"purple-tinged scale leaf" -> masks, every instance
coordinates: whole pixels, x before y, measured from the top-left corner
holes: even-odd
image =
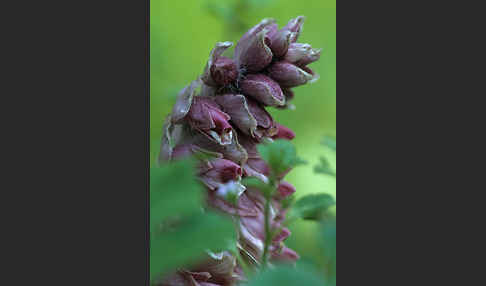
[[[291,63],[283,61],[279,61],[271,65],[268,69],[268,73],[270,77],[279,83],[282,87],[287,88],[294,87],[308,83],[315,82],[319,77],[310,69],[306,67],[299,67]]]
[[[210,86],[216,86],[225,85],[230,83],[237,79],[238,73],[236,65],[233,60],[223,56],[222,55],[225,51],[233,45],[231,42],[218,42],[211,52],[207,63],[204,70],[201,80],[205,83]]]
[[[180,123],[190,110],[192,104],[193,98],[196,94],[196,89],[200,87],[201,83],[200,80],[195,80],[188,86],[182,89],[179,93],[175,104],[172,110],[172,123]]]
[[[291,32],[292,32],[292,34],[290,38],[290,43],[295,43],[298,39],[303,28],[303,25],[305,18],[304,16],[298,16],[298,17],[289,21],[286,26],[283,27],[282,30],[287,30]]]
[[[254,99],[263,104],[267,106],[283,106],[285,103],[285,98],[283,93],[278,83],[269,77],[265,75],[261,74],[250,74],[240,83],[240,87],[242,92],[246,95],[250,96]]]
[[[277,24],[273,24],[267,28],[269,31],[267,35],[270,39],[270,48],[273,53],[274,57],[282,57],[286,54],[290,44],[292,38],[294,33],[288,30],[284,29],[278,30]]]
[[[271,24],[271,22],[265,22],[264,21],[253,28],[240,39],[235,50],[235,59],[238,69],[242,69],[247,72],[252,73],[260,71],[270,64],[273,58],[273,54],[269,46],[271,39],[267,36],[268,30],[264,27]]]
[[[246,150],[240,145],[238,141],[238,137],[236,132],[234,132],[232,138],[231,143],[226,145],[221,145],[215,142],[206,136],[200,133],[194,134],[190,140],[191,143],[203,149],[212,151],[223,155],[223,158],[230,160],[240,165],[244,165],[247,161],[248,157]]]
[[[173,124],[170,115],[167,117],[163,127],[163,133],[161,141],[161,148],[159,156],[159,163],[172,160],[174,156],[174,147],[189,139],[192,136],[188,126],[185,124]]]
[[[195,129],[203,133],[216,142],[222,145],[231,144],[232,128],[230,124],[229,125],[230,116],[222,111],[217,103],[213,101],[212,97],[197,96],[193,98],[193,102],[189,112],[188,112],[187,116],[189,124]]]
[[[235,181],[240,179],[242,175],[242,170],[240,166],[233,162],[229,160],[225,159],[214,159],[214,160],[209,161],[208,167],[203,165],[201,171],[199,175],[206,186],[212,190],[215,190],[223,184],[229,181]]]
[[[161,148],[159,156],[159,163],[165,161],[170,161],[173,152],[171,136],[171,119],[170,115],[167,117],[163,126],[163,131],[161,143]]]
[[[305,66],[320,59],[322,49],[313,49],[310,44],[296,43],[291,43],[287,52],[284,58],[285,61],[292,63],[298,66]]]
[[[216,95],[217,87],[210,86],[202,82],[201,87],[200,96],[214,96]]]
[[[258,32],[262,31],[265,27],[268,27],[275,23],[275,20],[271,18],[265,18],[259,23],[247,31],[240,39],[235,47],[235,52],[234,50],[235,55],[236,55],[240,54],[242,49],[246,49],[245,48],[248,44],[251,38],[256,36]]]
[[[276,134],[277,129],[276,128],[273,119],[267,111],[255,101],[242,95],[227,94],[215,97],[216,101],[220,104],[224,111],[230,115],[232,123],[238,127],[242,132],[255,138],[260,139],[263,137],[270,137]]]

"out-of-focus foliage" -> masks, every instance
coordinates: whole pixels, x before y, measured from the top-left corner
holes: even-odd
[[[194,167],[191,161],[181,161],[157,168],[151,168],[150,173],[150,275],[152,279],[166,272],[195,261],[203,256],[206,250],[219,251],[225,249],[232,240],[236,244],[234,226],[230,219],[207,211],[203,210],[202,187],[193,174]]]
[[[301,266],[296,268],[288,266],[281,265],[274,269],[270,269],[263,272],[258,275],[254,276],[254,278],[249,281],[248,286],[268,286],[272,285],[285,286],[294,286],[298,285],[313,286],[322,286],[326,285],[324,281],[314,272],[311,270]]]
[[[327,158],[321,156],[319,159],[320,160],[320,164],[314,167],[314,172],[332,176],[336,176],[336,172],[333,170],[331,165]],[[325,136],[322,142],[322,146],[323,145],[329,149],[334,152],[336,152],[336,139],[328,136]]]
[[[317,173],[325,174],[329,175],[334,176],[336,175],[334,171],[332,169],[330,164],[326,158],[322,157],[320,157],[320,164],[316,166],[315,165],[314,171]]]
[[[297,156],[297,152],[293,144],[288,141],[280,139],[269,144],[259,145],[257,147],[262,159],[266,161],[269,165],[272,171],[276,174],[281,174],[292,168],[305,163],[305,162]]]
[[[287,217],[287,220],[292,221],[296,219],[313,220],[320,220],[323,216],[325,212],[329,210],[329,208],[335,205],[335,200],[331,195],[327,194],[311,194],[303,197],[298,200],[293,204],[291,209]]]
[[[321,237],[321,248],[323,251],[323,255],[325,267],[324,272],[329,286],[336,286],[336,221],[335,217],[330,217],[332,218],[327,219],[322,222],[320,233]]]

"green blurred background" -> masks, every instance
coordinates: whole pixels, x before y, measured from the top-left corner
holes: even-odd
[[[295,111],[267,108],[278,122],[294,130],[297,136],[293,141],[299,154],[308,164],[295,169],[285,178],[297,188],[297,197],[307,194],[325,192],[335,196],[336,182],[335,177],[313,173],[313,168],[318,162],[320,157],[325,156],[335,169],[336,155],[320,144],[325,135],[336,136],[336,0],[310,0],[302,1],[280,0],[169,0],[151,0],[150,23],[150,97],[150,164],[154,164],[159,152],[162,127],[165,116],[170,112],[178,91],[201,74],[214,44],[219,41],[229,41],[236,42],[246,29],[256,24],[262,19],[268,17],[276,19],[280,27],[286,24],[288,20],[299,15],[307,16],[299,42],[308,43],[315,48],[323,48],[320,60],[309,66],[320,75],[320,81],[294,89],[296,96],[292,102],[296,107]],[[303,260],[321,267],[325,264],[320,245],[319,236],[315,235],[319,225],[312,222],[297,222],[290,226],[293,234],[287,241],[288,245],[299,252]]]

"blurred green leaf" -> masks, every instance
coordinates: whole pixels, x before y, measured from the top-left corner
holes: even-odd
[[[274,3],[277,0],[239,0],[241,1],[245,1],[251,6],[249,7],[256,8],[261,8],[262,6],[266,6]]]
[[[323,223],[323,226],[321,230],[321,246],[324,252],[323,258],[324,257],[326,261],[326,276],[328,281],[328,285],[332,286],[336,286],[336,221],[335,217]]]
[[[205,251],[210,250],[216,252],[226,249],[229,244],[236,244],[236,240],[233,222],[228,217],[224,217],[213,213],[199,213],[184,218],[174,228],[158,233],[152,233],[150,243],[150,275],[152,280],[160,275],[174,270],[181,265],[185,265],[198,260],[204,257]]]
[[[322,157],[320,157],[320,164],[315,166],[313,170],[317,173],[326,174],[332,176],[336,176],[336,174],[334,170],[332,170],[332,168],[330,164],[326,158]]]
[[[326,285],[324,281],[313,271],[307,268],[301,267],[279,266],[274,269],[269,269],[254,277],[245,285],[250,286],[269,286],[273,285],[284,286],[298,286],[302,285],[309,286],[322,286]]]
[[[206,10],[214,16],[220,18],[224,21],[227,22],[233,22],[236,16],[235,13],[233,6],[221,4],[222,3],[214,3],[214,1],[207,1],[204,6]]]
[[[334,151],[336,151],[336,139],[329,136],[325,136],[322,142],[323,145],[329,148]]]
[[[295,201],[295,194],[288,196],[282,199],[281,202],[281,207],[284,209],[286,209],[290,207]]]
[[[254,177],[247,177],[242,180],[242,184],[247,187],[253,188],[257,189],[264,194],[265,197],[270,196],[272,195],[275,190],[270,184],[262,182],[262,181]]]
[[[268,144],[261,144],[257,146],[259,152],[263,160],[264,160],[269,164],[271,169],[274,174],[279,175],[296,166],[306,163],[297,156],[296,150],[294,145],[287,140],[280,139]]]
[[[182,160],[163,165],[159,168],[151,168],[150,173],[150,266],[151,278],[201,258],[206,250],[221,251],[231,242],[235,244],[235,239],[234,225],[229,218],[210,213],[204,213],[202,209],[203,204],[202,195],[203,189],[194,176],[194,160]]]
[[[150,228],[151,232],[166,219],[176,214],[182,216],[194,213],[200,210],[202,203],[202,189],[200,185],[196,180],[194,173],[193,162],[188,160],[183,160],[150,169]]]
[[[331,195],[327,194],[310,194],[312,195],[307,195],[299,199],[291,208],[287,219],[290,221],[297,219],[314,220],[318,220],[322,218],[324,214],[328,209],[336,204],[334,199]]]
[[[242,184],[248,187],[252,187],[259,188],[266,186],[266,184],[260,180],[254,177],[246,177],[241,180]]]

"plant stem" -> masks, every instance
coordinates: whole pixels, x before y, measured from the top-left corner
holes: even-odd
[[[246,263],[241,256],[241,255],[239,251],[238,247],[237,247],[235,255],[238,262],[241,265],[244,275],[245,273],[246,279],[249,279],[252,272]]]
[[[262,267],[266,269],[268,262],[268,252],[271,241],[272,240],[270,228],[270,203],[271,195],[270,197],[271,192],[266,192],[265,197],[264,215],[265,223],[264,228],[265,226],[265,233],[264,250],[262,258]],[[273,185],[272,183],[272,187],[273,189]]]
[[[238,263],[241,265],[243,272],[245,275],[248,280],[249,278],[251,273],[252,273],[249,268],[245,261],[243,260],[241,256],[240,251],[238,248],[238,246],[236,246],[236,250],[234,254],[236,258]],[[240,220],[239,209],[238,200],[237,198],[235,203],[236,209],[236,232],[239,237]],[[238,240],[237,238],[237,242],[238,244]]]

